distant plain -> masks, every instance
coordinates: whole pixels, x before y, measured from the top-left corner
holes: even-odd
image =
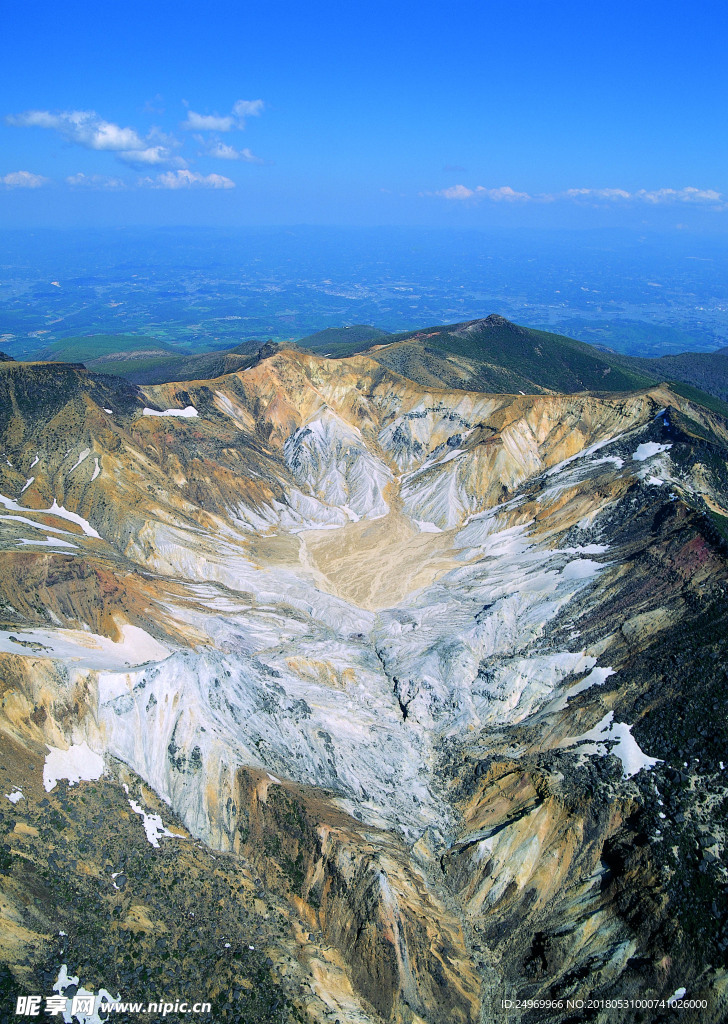
[[[669,237],[623,231],[448,231],[396,228],[325,228],[304,226],[261,229],[129,229],[7,231],[0,233],[0,349],[19,359],[56,350],[61,358],[81,360],[114,353],[114,338],[125,336],[121,351],[136,347],[145,359],[150,348],[189,354],[233,347],[247,341],[298,340],[325,328],[367,324],[393,333],[499,314],[517,322],[563,334],[625,354],[648,357],[685,352],[711,352],[728,345],[728,245],[719,237],[687,234]]]

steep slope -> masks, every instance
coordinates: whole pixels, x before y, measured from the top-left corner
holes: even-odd
[[[563,999],[549,1020],[574,1020],[565,999],[666,999],[682,986],[707,1006],[680,1011],[685,1022],[723,1019],[727,963],[725,837],[728,683],[724,666],[726,547],[714,525],[728,514],[728,425],[662,387],[626,393],[510,395],[421,387],[365,356],[331,360],[280,350],[252,367],[217,379],[141,388],[60,365],[5,363],[0,368],[0,544],[0,671],[4,684],[2,729],[8,790],[24,796],[3,803],[9,876],[3,910],[12,983],[31,991],[63,963],[84,965],[95,990],[131,984],[118,965],[143,959],[149,971],[134,982],[140,995],[158,991],[168,964],[183,963],[170,867],[191,835],[202,842],[184,863],[200,900],[214,877],[216,901],[241,908],[197,938],[217,1020],[249,1020],[287,1019],[418,1022],[541,1021],[540,1010],[505,1008],[502,999]],[[113,807],[126,837],[159,813],[161,846],[135,860],[120,895],[104,880],[120,870],[119,849],[106,834],[77,853],[80,820],[106,814]],[[85,864],[78,892],[120,923],[92,940],[72,914],[62,952],[51,930],[64,900],[57,865],[72,877]],[[60,757],[45,746],[78,751],[106,775],[44,793],[39,780]],[[225,949],[264,946],[265,962],[229,962]],[[267,1003],[248,1004],[257,970]],[[629,1005],[620,1019],[644,1020],[640,1006]],[[70,854],[55,850],[54,820]]]

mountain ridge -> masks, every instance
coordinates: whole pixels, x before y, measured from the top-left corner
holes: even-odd
[[[549,390],[572,392],[579,390],[628,390],[668,382],[681,389],[683,396],[706,404],[715,411],[728,415],[728,365],[720,352],[667,356],[657,360],[626,356],[564,336],[517,325],[495,313],[485,318],[391,335],[367,326],[325,330],[294,343],[276,343],[278,347],[301,347],[328,357],[344,358],[361,351],[422,385],[500,393],[542,393]],[[252,365],[259,357],[264,344],[249,340],[232,349],[189,356],[178,354],[143,360],[120,353],[89,361],[90,369],[116,372],[139,384],[169,383],[178,380],[210,379]]]

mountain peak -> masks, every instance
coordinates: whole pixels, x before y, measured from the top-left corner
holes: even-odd
[[[501,315],[495,313],[490,315],[483,320],[475,321],[475,323],[479,323],[480,325],[492,327],[515,327],[516,325]]]
[[[456,330],[451,333],[457,334],[468,334],[482,331],[483,330],[501,330],[505,329],[517,333],[524,333],[524,329],[501,315],[493,313],[486,317],[466,322],[457,326]]]

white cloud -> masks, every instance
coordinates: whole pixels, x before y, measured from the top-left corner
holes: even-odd
[[[188,113],[186,121],[182,123],[182,127],[187,130],[206,131],[218,131],[225,132],[229,131],[236,126],[235,118],[231,116],[202,115],[190,110]]]
[[[239,159],[239,152],[233,147],[222,142],[218,142],[210,148],[207,155],[220,159],[236,160]]]
[[[650,191],[642,189],[635,193],[635,198],[652,203],[669,202],[707,203],[720,204],[724,203],[724,198],[721,193],[714,190],[707,190],[689,186],[678,190],[666,188]]]
[[[453,186],[433,193],[448,200],[476,200],[489,199],[496,202],[509,202],[529,200],[534,198],[526,193],[513,190],[509,185],[496,188],[487,188],[483,186],[477,186],[471,189],[461,184]]]
[[[628,199],[632,198],[630,193],[621,189],[611,189],[607,188],[601,189],[579,188],[574,188],[565,191],[562,195],[567,198],[577,199],[584,198],[614,200]]]
[[[115,178],[102,175],[85,175],[82,171],[76,174],[66,177],[66,183],[73,188],[81,188],[111,190],[120,190],[128,187],[126,182],[119,178]]]
[[[10,125],[47,128],[55,130],[68,140],[90,149],[115,152],[140,149],[144,149],[144,142],[134,129],[120,126],[104,120],[94,111],[64,111],[56,114],[46,111],[35,110],[9,116],[5,119]]]
[[[534,198],[527,193],[513,190],[510,186],[505,186],[497,188],[486,188],[482,186],[478,186],[475,192],[482,197],[498,202],[504,201],[507,202],[530,200]]]
[[[570,189],[560,195],[568,199],[598,201],[603,200],[647,203],[651,205],[681,203],[710,204],[721,207],[725,206],[725,199],[721,193],[715,190],[697,188],[693,186],[688,186],[680,189],[664,188],[654,190],[642,189],[632,192],[622,189],[614,189],[606,188],[598,189],[586,188]]]
[[[262,112],[265,105],[263,99],[251,100],[253,101],[243,100],[237,100],[233,107],[233,112],[237,117],[242,119],[253,116],[259,116]]]
[[[207,151],[207,155],[218,159],[233,160],[241,160],[249,163],[262,164],[263,160],[255,155],[248,147],[238,150],[231,146],[218,141]]]
[[[244,129],[246,117],[259,116],[262,112],[265,105],[263,100],[237,100],[233,106],[231,114],[222,116],[215,114],[211,115],[201,114],[191,110],[188,111],[187,118],[182,124],[183,128],[189,130],[226,132],[236,129]]]
[[[181,158],[173,155],[173,147],[178,144],[173,137],[164,135],[154,128],[144,139],[134,128],[124,127],[102,119],[95,111],[65,111],[58,113],[36,110],[8,116],[6,120],[8,124],[31,127],[40,127],[54,130],[67,140],[92,150],[113,152],[120,161],[133,166],[142,167],[153,166],[186,167],[186,162]]]
[[[18,171],[9,173],[0,178],[0,182],[8,188],[39,188],[49,183],[49,179],[39,175],[26,171]]]
[[[204,175],[186,170],[179,170],[175,171],[169,171],[159,175],[155,178],[145,178],[140,181],[141,186],[171,190],[193,188],[222,189],[230,189],[235,187],[235,182],[229,178],[221,175],[215,174]]]
[[[459,184],[433,193],[448,200],[465,200],[472,199],[475,195],[475,190],[470,189],[461,184]]]
[[[173,156],[168,147],[157,145],[141,149],[119,152],[118,159],[130,165],[139,167],[150,166],[169,165],[177,167],[185,167],[186,163],[182,158]]]
[[[642,203],[651,205],[687,203],[707,205],[717,209],[728,209],[728,198],[718,191],[688,186],[680,189],[664,188],[654,190],[642,189],[632,192],[619,188],[571,188],[562,192],[532,194],[516,191],[509,186],[490,188],[478,185],[473,188],[460,184],[433,192],[422,192],[423,196],[437,196],[446,200],[478,202],[486,199],[495,202],[526,202],[549,203],[559,201],[585,202],[594,205],[605,203]]]
[[[252,153],[250,149],[246,147],[240,151],[239,155],[241,160],[250,163],[263,164],[264,162],[261,158]]]

